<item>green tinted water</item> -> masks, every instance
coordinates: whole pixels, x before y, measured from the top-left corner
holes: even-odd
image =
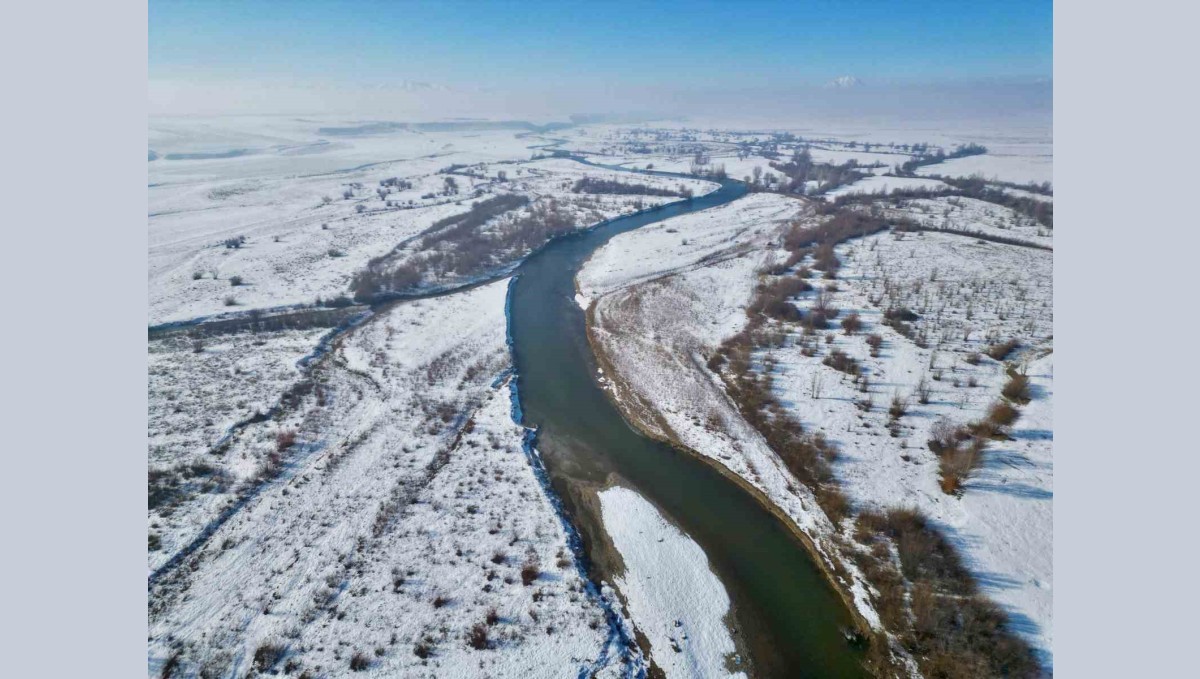
[[[597,488],[615,474],[648,498],[702,547],[734,602],[737,623],[758,677],[866,677],[860,654],[845,641],[841,631],[852,625],[848,611],[797,538],[747,492],[702,461],[640,434],[630,427],[594,380],[595,362],[586,338],[584,314],[574,301],[574,277],[583,261],[612,236],[653,222],[732,201],[746,192],[739,182],[726,182],[715,193],[648,213],[617,219],[593,230],[557,240],[522,263],[512,292],[510,325],[526,425],[539,427],[539,446],[555,485],[593,552],[596,546],[594,503],[583,502],[581,488]]]

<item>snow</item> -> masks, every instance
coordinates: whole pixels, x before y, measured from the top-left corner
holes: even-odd
[[[935,191],[950,188],[947,184],[938,180],[919,178],[913,178],[886,176],[872,176],[830,191],[826,195],[832,199],[842,195],[855,194],[890,193],[897,190],[920,189]]]
[[[852,161],[862,166],[868,166],[882,164],[884,171],[889,171],[911,159],[911,155],[896,152],[896,153],[873,152],[843,147],[833,148],[819,146],[808,149],[815,162],[839,165]]]
[[[1050,665],[1052,644],[1052,403],[1052,353],[1030,363],[1036,398],[1021,411],[1010,440],[990,443],[983,468],[969,479],[961,500],[940,491],[937,457],[926,447],[931,427],[941,417],[960,424],[982,419],[1006,379],[1003,365],[985,356],[977,367],[963,360],[972,352],[983,352],[992,343],[1015,337],[1023,340],[1026,359],[1052,350],[1052,253],[1028,248],[979,242],[959,236],[928,233],[897,238],[883,233],[839,246],[837,252],[843,263],[833,298],[842,315],[859,312],[865,328],[853,337],[837,331],[827,350],[840,349],[861,362],[873,386],[871,411],[861,412],[854,404],[865,396],[844,374],[822,364],[823,356],[804,357],[795,345],[770,351],[777,394],[808,430],[822,433],[842,451],[835,471],[853,502],[880,507],[917,507],[946,531],[989,596],[1006,608],[1017,623],[1016,630],[1035,644]],[[869,300],[883,292],[885,280],[897,305],[909,307],[924,317],[913,326],[928,333],[926,349],[880,323],[882,311]],[[897,393],[909,402],[899,439],[887,432],[888,404]],[[885,339],[879,358],[871,357],[864,338],[874,332]],[[916,386],[923,378],[932,390],[929,404],[918,403]],[[813,398],[814,375],[821,383],[821,396]]]
[[[606,246],[597,250],[581,270],[577,279],[578,288],[585,297],[593,297],[633,284],[723,253],[744,240],[756,239],[761,242],[767,233],[797,215],[804,206],[796,199],[769,193],[749,194],[730,205],[693,213],[650,225],[616,237]]]
[[[569,187],[582,176],[630,181],[628,174],[589,167],[567,159],[528,160],[536,139],[520,138],[512,131],[470,133],[405,133],[353,139],[354,151],[329,151],[339,159],[324,174],[302,175],[291,155],[267,163],[258,155],[212,160],[158,160],[150,163],[149,216],[149,322],[156,324],[241,309],[303,304],[347,294],[352,277],[372,259],[400,248],[399,264],[423,247],[418,238],[442,218],[466,212],[477,198],[516,192],[536,200],[557,200],[572,212],[581,228],[643,208],[679,199],[657,196],[573,194]],[[717,189],[716,184],[698,179],[639,178],[637,182],[671,190],[685,185],[699,195]],[[438,173],[452,164],[468,165],[473,176],[456,175],[460,194],[440,196],[446,175]],[[410,180],[414,186],[380,198],[375,192],[381,180],[394,177]],[[429,286],[461,284],[480,272],[460,272],[451,278],[425,281]],[[497,253],[496,271],[512,267],[526,252]],[[228,248],[222,241],[242,235],[248,239],[240,248]],[[414,148],[391,148],[415,135]],[[231,286],[232,276],[240,276],[246,284]],[[204,127],[193,134],[207,140]],[[502,170],[509,180],[497,179]]]
[[[615,676],[625,669],[606,613],[617,593],[596,594],[579,568],[557,510],[529,461],[524,430],[513,421],[504,315],[506,280],[462,292],[387,306],[335,343],[329,355],[302,366],[329,328],[220,334],[204,339],[200,351],[184,336],[150,340],[148,460],[151,472],[176,481],[174,498],[148,512],[150,586],[148,675],[157,676],[168,657],[180,652],[185,673],[247,674],[262,644],[280,643],[287,661],[321,675],[344,675],[355,651],[368,657],[369,674],[415,676]],[[947,532],[988,596],[1000,604],[1052,668],[1053,323],[1051,252],[922,231],[902,236],[884,233],[841,245],[836,307],[861,314],[867,330],[852,337],[837,331],[816,357],[805,357],[792,341],[756,356],[757,368],[774,370],[776,396],[811,431],[820,431],[842,451],[835,474],[858,507],[917,506]],[[321,128],[350,127],[373,121],[249,117],[153,120],[148,142],[161,157],[149,163],[149,320],[153,323],[312,302],[346,293],[353,274],[390,251],[398,263],[428,253],[423,237],[437,220],[466,211],[475,198],[511,192],[566,205],[582,228],[674,197],[572,194],[569,187],[583,175],[707,193],[717,185],[700,179],[635,177],[560,158],[528,159],[552,138],[510,130],[331,135]],[[731,402],[705,361],[720,343],[743,328],[759,271],[782,260],[781,234],[792,220],[810,218],[805,200],[758,192],[726,205],[621,234],[593,254],[578,275],[576,303],[593,312],[592,338],[613,369],[602,381],[637,426],[715,460],[768,497],[831,561],[836,528]],[[614,486],[599,493],[605,526],[626,568],[614,578],[633,625],[643,632],[666,676],[726,676],[735,647],[725,623],[731,604],[701,549],[633,490]],[[973,366],[962,359],[1010,336],[1023,340],[1016,362],[1027,367],[1033,393],[1006,441],[994,441],[959,498],[940,492],[936,458],[924,444],[936,419],[977,420],[998,394],[1005,368],[987,357]],[[986,143],[990,153],[921,168],[920,174],[982,175],[1016,183],[1051,179],[1049,132],[910,131],[910,141]],[[1053,233],[1000,205],[949,196],[885,206],[886,215],[1050,246]],[[630,153],[625,143],[646,138],[622,125],[563,130],[568,147],[603,154],[601,161],[688,172],[692,155],[674,152]],[[881,130],[803,131],[808,138],[838,137],[811,150],[817,161],[899,164],[909,156],[850,148],[848,141],[889,141]],[[771,168],[762,155],[738,159],[734,142],[769,135],[689,131],[734,178]],[[835,347],[861,360],[871,378],[873,404],[865,413],[854,405],[864,394],[820,360]],[[884,177],[881,169],[832,195],[944,185],[935,179]],[[926,348],[879,323],[888,302],[917,310]],[[867,586],[851,563],[845,586],[867,623],[878,626]],[[911,399],[898,438],[886,434],[887,402],[897,393]],[[406,206],[388,210],[373,189],[392,176],[415,184],[387,197]],[[435,197],[452,162],[474,176],[455,175],[465,193]],[[429,287],[460,284],[479,272],[449,272],[423,282]],[[466,640],[475,624],[487,625],[489,649],[474,649]],[[529,253],[493,253],[496,277]],[[240,148],[246,156],[172,160],[166,154],[219,154]],[[873,331],[885,337],[881,356],[870,357],[863,338]],[[929,404],[912,398],[922,377],[933,387]],[[526,562],[539,564],[537,578],[525,586],[519,572]],[[280,452],[278,436],[295,431],[296,444]],[[307,380],[313,383],[289,401],[282,394]],[[243,247],[227,249],[221,241],[243,235]],[[341,194],[353,181],[364,185],[347,200]]]
[[[1053,182],[1053,163],[1051,155],[1003,155],[992,151],[985,154],[952,159],[945,162],[919,167],[916,174],[925,175],[939,175],[953,177],[968,177],[974,175],[979,175],[986,179],[992,179],[1019,184]]]
[[[299,431],[298,451],[288,454],[282,475],[264,485],[183,564],[150,582],[148,676],[157,676],[162,665],[177,648],[189,673],[204,668],[225,675],[245,675],[257,649],[270,642],[286,648],[284,660],[321,675],[344,675],[355,652],[366,654],[372,674],[385,676],[574,676],[603,657],[602,677],[619,671],[603,609],[581,575],[561,524],[523,452],[525,430],[512,420],[512,396],[505,382],[495,380],[510,366],[505,327],[506,280],[457,294],[395,305],[348,334],[337,349],[315,367],[325,388],[324,403],[311,395],[280,415],[280,421],[257,424],[236,441],[228,454],[272,444],[276,427],[289,426]],[[487,624],[491,648],[477,651],[466,639],[474,624]],[[537,563],[539,573],[527,586],[518,573],[525,563]],[[423,660],[414,651],[423,642],[432,654]],[[492,609],[499,619],[489,625],[484,620]]]
[[[932,232],[894,234],[885,232],[837,246],[842,265],[832,297],[842,317],[857,311],[866,327],[853,337],[831,328],[814,357],[804,357],[794,340],[757,354],[757,369],[772,369],[777,398],[811,432],[823,433],[841,452],[834,470],[850,498],[857,506],[918,507],[947,532],[988,596],[1007,609],[1016,630],[1034,644],[1048,667],[1052,666],[1052,403],[1052,252]],[[785,220],[764,206],[765,194],[752,194],[731,204],[616,237],[588,261],[576,280],[582,295],[594,304],[592,337],[613,367],[605,386],[618,392],[625,414],[650,434],[673,440],[714,459],[764,493],[819,544],[833,528],[753,429],[742,419],[705,363],[722,340],[741,330],[758,271],[780,258],[772,247]],[[1021,411],[1010,440],[990,443],[983,467],[967,480],[961,499],[941,492],[937,458],[925,445],[934,422],[941,416],[960,424],[980,419],[1006,379],[1003,365],[984,356],[975,367],[965,357],[1011,337],[1022,341],[1018,362],[1029,361],[1035,396]],[[920,201],[888,212],[938,220],[946,213],[946,224],[1049,243],[1030,226],[1013,226],[1011,210],[979,201],[955,198]],[[866,396],[848,377],[821,362],[835,348],[859,360],[869,377],[871,406],[864,414],[856,404]],[[883,306],[908,306],[922,317],[913,324],[924,348],[881,323]],[[898,438],[889,435],[887,409],[894,395],[908,400]],[[875,620],[861,581],[847,583],[863,616]],[[670,253],[669,228],[698,245]],[[885,340],[879,357],[871,357],[865,339],[876,332]],[[918,403],[917,386],[922,380],[932,388],[929,404]],[[795,303],[802,308],[812,304],[815,293],[806,293]]]
[[[950,228],[976,232],[985,235],[1004,237],[1045,246],[1053,246],[1053,229],[1046,228],[1031,218],[1024,216],[1009,208],[977,199],[958,196],[950,196],[927,199],[904,200],[899,208],[885,207],[884,214],[893,217],[902,217],[932,228]]]
[[[663,124],[647,134],[644,125],[630,126],[610,125],[560,131],[559,135],[568,139],[564,147],[607,156],[606,162],[641,168],[652,162],[656,169],[689,173],[693,155],[689,152],[672,152],[672,147],[705,145],[714,164],[724,164],[730,177],[750,176],[755,166],[770,172],[769,159],[758,155],[738,159],[736,142],[767,140],[770,132],[789,132],[803,137],[815,162],[841,164],[852,160],[863,166],[881,163],[886,167],[866,172],[890,171],[913,157],[890,145],[924,143],[948,152],[958,145],[977,142],[989,148],[986,154],[955,159],[919,168],[917,174],[965,177],[979,173],[985,178],[1017,183],[1052,181],[1053,169],[1052,132],[1049,125],[1034,121],[1011,121],[985,126],[964,121],[955,125],[893,121],[889,124],[840,121],[798,121],[765,129],[756,126],[753,131],[716,130],[676,129],[680,125]],[[785,159],[796,144],[786,143],[778,147]],[[645,145],[651,152],[633,154],[630,150]],[[863,142],[872,144],[872,151],[863,150]]]
[[[649,640],[655,663],[669,677],[701,678],[734,676],[745,677],[745,672],[729,672],[726,664],[737,651],[724,619],[730,614],[730,599],[720,581],[711,570],[703,550],[689,537],[667,521],[656,508],[635,491],[621,487],[611,487],[599,493],[605,530],[611,538],[624,563],[624,573],[615,579],[635,625]]]
[[[750,194],[727,205],[678,217],[614,237],[587,261],[576,278],[582,295],[595,300],[591,336],[616,372],[604,383],[632,422],[651,435],[674,440],[701,455],[714,459],[764,494],[825,552],[822,542],[835,530],[807,487],[796,483],[791,473],[725,394],[723,383],[703,365],[722,340],[741,330],[746,321],[745,310],[754,291],[757,270],[781,257],[777,244],[786,225],[805,209],[802,201],[775,194]],[[847,582],[861,614],[870,624],[879,625],[861,581]],[[697,244],[687,249],[673,244],[684,236]]]

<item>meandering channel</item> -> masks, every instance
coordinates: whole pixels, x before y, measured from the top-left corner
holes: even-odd
[[[653,502],[702,547],[733,600],[737,629],[749,650],[756,676],[801,677],[866,677],[859,652],[847,645],[841,631],[851,625],[850,614],[798,539],[748,493],[697,457],[639,434],[623,418],[594,379],[596,363],[586,338],[584,314],[574,301],[574,276],[590,254],[614,236],[664,219],[725,204],[742,196],[747,190],[740,182],[723,181],[720,189],[705,196],[610,221],[594,229],[557,239],[521,263],[511,294],[510,327],[525,424],[539,429],[538,440],[555,488],[581,528],[591,553],[601,540],[596,506],[588,498],[615,475]]]

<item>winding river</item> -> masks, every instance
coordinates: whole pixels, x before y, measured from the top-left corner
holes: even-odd
[[[669,218],[725,204],[747,193],[743,183],[724,179],[719,189],[707,195],[605,222],[597,227],[554,240],[521,263],[509,297],[509,328],[525,425],[538,428],[537,442],[554,488],[583,537],[595,577],[606,578],[610,561],[595,492],[615,482],[634,488],[701,546],[733,601],[732,624],[739,646],[748,652],[754,677],[866,677],[861,652],[847,644],[842,632],[853,625],[848,611],[796,536],[752,496],[698,457],[645,437],[630,426],[595,381],[596,363],[586,336],[585,315],[574,301],[574,278],[583,262],[612,236]],[[204,542],[236,509],[218,518],[197,539],[149,577],[151,584]],[[344,323],[324,338],[313,355],[322,354],[329,341],[353,327],[359,316],[352,322]],[[151,336],[210,320],[203,318],[151,328]],[[436,296],[455,292],[451,290],[405,297]]]
[[[574,276],[590,254],[613,236],[664,219],[728,203],[745,194],[747,188],[737,181],[723,181],[720,189],[705,196],[607,222],[596,228],[555,240],[522,263],[511,294],[510,325],[525,425],[539,428],[538,443],[553,484],[582,533],[597,576],[604,577],[605,549],[595,492],[616,480],[637,490],[702,547],[733,601],[733,625],[742,647],[748,651],[755,677],[866,677],[861,653],[846,642],[841,631],[852,625],[848,611],[798,539],[753,497],[697,457],[641,435],[626,422],[595,380],[596,362],[586,338],[585,315],[574,301]]]

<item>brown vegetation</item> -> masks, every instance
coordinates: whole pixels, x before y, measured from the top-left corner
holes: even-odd
[[[1014,339],[992,345],[988,348],[986,352],[989,357],[998,361],[1003,361],[1019,346],[1019,342]]]
[[[884,514],[865,512],[858,516],[857,537],[872,550],[868,553],[858,553],[857,558],[864,573],[878,591],[877,607],[887,627],[913,656],[925,676],[942,678],[973,677],[1038,677],[1042,672],[1030,646],[1011,631],[1007,615],[997,606],[981,595],[973,578],[962,563],[952,544],[916,509],[896,509]],[[900,569],[896,569],[891,560],[893,552],[900,562]],[[906,584],[909,594],[906,607]]]
[[[1010,369],[1008,372],[1009,379],[1003,387],[1001,392],[1004,397],[1009,399],[1018,403],[1027,403],[1031,398],[1029,378],[1025,375]]]
[[[684,193],[677,191],[652,187],[645,184],[620,182],[622,181],[599,179],[585,176],[577,181],[572,187],[572,193],[661,196],[684,197]]]

